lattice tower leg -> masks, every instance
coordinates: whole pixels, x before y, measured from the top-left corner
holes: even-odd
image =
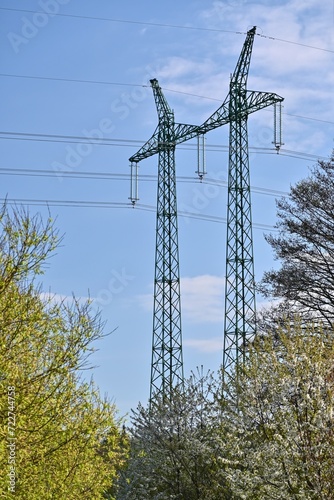
[[[156,236],[155,277],[154,290],[153,340],[152,351],[150,401],[159,396],[166,398],[171,392],[175,388],[183,385],[183,367],[181,321],[180,290],[177,211],[176,192],[175,159],[175,148],[167,147],[159,152]],[[167,137],[160,137],[160,144],[168,142]]]
[[[225,313],[223,358],[223,368],[225,374],[230,371],[245,360],[245,346],[255,337],[255,318],[256,314],[255,295],[253,247],[250,184],[248,146],[247,117],[238,116],[238,111],[243,104],[240,100],[240,94],[231,99],[231,115],[237,117],[230,124],[229,165],[228,192],[228,208],[226,266]]]

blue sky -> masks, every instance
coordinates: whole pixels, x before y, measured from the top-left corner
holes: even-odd
[[[284,97],[283,131],[284,147],[278,156],[273,149],[273,109],[263,110],[249,117],[249,136],[254,230],[255,278],[260,279],[264,271],[277,265],[263,236],[275,223],[275,191],[287,192],[291,184],[306,176],[317,158],[328,158],[333,148],[334,20],[334,2],[313,0],[253,1],[249,0],[156,2],[147,0],[118,2],[78,0],[0,0],[1,106],[1,198],[48,201],[64,240],[43,278],[43,289],[62,296],[92,297],[107,323],[106,331],[115,331],[97,345],[99,349],[92,359],[94,377],[101,391],[114,400],[122,415],[148,398],[151,359],[157,156],[140,163],[139,204],[133,210],[129,205],[129,158],[152,134],[158,122],[149,79],[157,77],[178,122],[200,124],[219,106],[227,94],[230,75],[233,71],[248,29],[257,25],[248,84],[249,89],[276,93]],[[221,362],[226,228],[226,198],[228,126],[207,134],[206,164],[208,175],[202,184],[196,178],[197,163],[196,144],[194,140],[179,147],[176,156],[178,182],[179,230],[184,363],[186,375],[200,365],[215,370]],[[107,202],[105,206],[53,206],[55,202]],[[75,137],[98,137],[99,143],[81,142]],[[47,213],[45,206],[31,205],[31,212]],[[189,213],[204,216],[204,220],[190,217]],[[48,171],[42,177],[35,170]],[[214,223],[208,216],[220,219]]]

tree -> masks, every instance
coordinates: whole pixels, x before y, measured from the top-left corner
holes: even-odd
[[[280,269],[266,272],[258,289],[266,296],[284,300],[279,305],[286,315],[290,309],[294,314],[298,313],[306,319],[319,320],[333,327],[334,321],[334,151],[329,161],[319,161],[312,171],[309,177],[299,182],[291,188],[289,198],[283,198],[277,202],[279,220],[277,224],[279,231],[278,236],[271,235],[266,238],[274,250],[275,258],[281,261]]]
[[[223,404],[223,416],[226,436],[224,461],[230,486],[236,498],[249,499],[272,499],[329,500],[334,498],[334,429],[333,425],[334,391],[334,334],[314,327],[296,326],[296,321],[293,329],[289,326],[274,337],[259,335],[249,350],[244,366],[240,366],[226,386],[226,397]]]
[[[82,303],[74,298],[71,302],[57,300],[53,297],[43,296],[35,281],[42,272],[47,259],[61,241],[50,218],[44,223],[39,215],[31,217],[26,210],[16,208],[12,211],[4,205],[0,215],[0,321],[1,329],[0,352],[0,498],[9,498],[11,494],[20,499],[101,499],[113,483],[126,455],[118,423],[115,416],[115,408],[108,400],[101,398],[92,380],[88,382],[82,378],[82,368],[88,368],[88,358],[93,349],[92,343],[103,336],[103,325],[99,315],[91,315],[89,302]]]
[[[222,453],[219,429],[220,423],[220,407],[214,397],[216,391],[214,378],[211,373],[203,377],[192,375],[185,383],[185,390],[175,389],[168,400],[155,400],[148,409],[140,405],[133,414],[132,425],[129,431],[131,436],[131,450],[129,464],[122,477],[119,500],[171,499],[186,500],[221,500],[231,498],[224,477],[224,472],[221,466],[220,457]]]

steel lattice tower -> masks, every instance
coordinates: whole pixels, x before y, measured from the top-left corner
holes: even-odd
[[[183,375],[178,242],[175,165],[175,146],[224,125],[230,123],[227,242],[224,338],[223,357],[223,369],[228,372],[234,364],[244,359],[246,343],[255,336],[255,302],[253,250],[247,125],[248,115],[266,107],[284,101],[278,94],[247,90],[247,80],[256,27],[248,32],[238,61],[230,83],[229,93],[220,107],[201,126],[175,123],[173,113],[168,104],[156,79],[151,80],[159,121],[157,128],[151,137],[130,160],[131,164],[131,200],[134,205],[138,199],[137,185],[138,163],[142,160],[155,154],[159,154],[157,209],[153,331],[150,401],[157,396],[168,397],[171,389],[183,384]],[[276,150],[280,146],[276,143]]]
[[[244,360],[246,342],[254,339],[256,328],[256,310],[253,247],[249,164],[247,123],[248,115],[247,88],[247,80],[255,29],[249,33],[238,63],[230,82],[229,101],[230,128],[229,139],[228,199],[227,220],[225,307],[223,354],[223,368],[225,374],[233,364]]]
[[[227,373],[237,364],[244,361],[247,343],[252,341],[256,333],[256,312],[255,289],[251,202],[247,123],[249,114],[253,111],[255,103],[255,110],[283,101],[281,97],[271,94],[247,90],[247,81],[256,26],[248,32],[236,67],[230,81],[229,98],[229,119],[230,123],[229,144],[228,193],[226,259],[225,310],[223,352],[223,372]]]
[[[175,124],[174,115],[158,86],[158,82],[153,79],[152,84],[159,119],[158,134],[159,155],[157,205],[154,298],[153,333],[150,400],[157,395],[168,395],[173,388],[183,384],[183,371],[181,319],[179,262],[176,187],[175,160],[175,146],[173,140]]]
[[[129,160],[136,165],[142,154],[146,157],[152,155],[152,145],[159,157],[158,170],[156,237],[154,297],[152,354],[150,395],[150,401],[157,397],[168,397],[174,387],[183,386],[183,367],[181,321],[180,289],[178,237],[176,187],[175,158],[175,126],[174,113],[170,108],[159,86],[158,81],[154,79],[151,82],[158,115],[158,126],[153,136],[146,146],[148,150],[143,149]]]

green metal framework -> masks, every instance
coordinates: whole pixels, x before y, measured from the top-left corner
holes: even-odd
[[[230,122],[227,243],[226,266],[225,314],[223,357],[223,369],[228,372],[234,364],[244,359],[246,343],[255,336],[255,303],[254,270],[248,147],[247,122],[249,115],[263,108],[284,101],[278,94],[247,90],[247,81],[256,26],[248,32],[231,81],[229,93],[220,107],[201,126],[175,123],[173,114],[156,79],[151,80],[159,121],[157,128],[151,137],[130,160],[133,176],[137,175],[139,161],[159,153],[157,209],[154,312],[150,399],[160,395],[167,396],[171,389],[183,383],[183,371],[178,243],[176,189],[175,164],[175,146],[184,142],[202,135]],[[130,197],[133,204],[138,200],[137,187]],[[132,179],[132,184],[136,186],[136,180]]]
[[[253,40],[253,30],[248,36],[230,83],[229,102],[230,125],[229,144],[228,204],[227,225],[226,262],[224,337],[223,350],[223,369],[225,374],[234,365],[244,360],[246,342],[252,340],[255,335],[256,323],[256,311],[252,227],[248,142],[247,119],[248,104],[247,99],[247,79]]]
[[[244,361],[247,344],[252,341],[256,333],[256,310],[254,268],[252,227],[250,181],[247,125],[248,115],[252,112],[282,101],[281,97],[268,93],[247,91],[247,81],[254,38],[256,28],[254,27],[248,34],[234,72],[231,78],[229,93],[229,119],[230,123],[229,146],[228,197],[226,255],[225,311],[223,351],[223,369],[224,373],[230,372],[232,368]]]
[[[150,81],[153,90],[158,116],[158,125],[151,139],[134,155],[130,159],[133,174],[132,185],[136,185],[137,166],[139,161],[143,159],[158,153],[158,175],[155,266],[153,324],[150,401],[160,397],[169,398],[172,389],[183,385],[183,365],[181,319],[179,261],[177,211],[175,160],[175,147],[182,134],[194,126],[175,123],[173,112],[170,108],[156,79]],[[139,198],[135,187],[130,198],[134,204]]]
[[[159,119],[158,133],[159,157],[157,203],[154,299],[153,331],[151,377],[150,400],[158,396],[168,396],[173,388],[183,384],[183,368],[181,322],[180,289],[177,211],[175,160],[175,146],[173,142],[175,124],[174,115],[163,95],[156,79],[151,81]]]

